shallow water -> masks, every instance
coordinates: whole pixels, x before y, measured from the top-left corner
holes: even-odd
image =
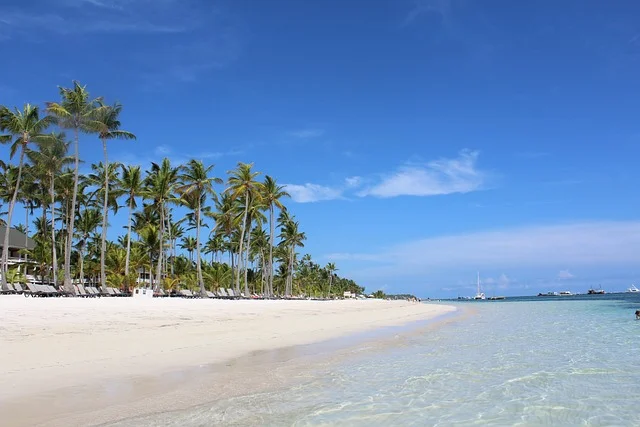
[[[640,295],[607,296],[606,298],[585,298],[539,299],[460,303],[461,308],[472,308],[475,314],[437,329],[409,335],[397,347],[379,351],[363,351],[336,362],[315,365],[299,375],[295,385],[287,389],[220,400],[185,411],[161,414],[114,424],[118,426],[195,426],[228,425],[311,426],[334,425],[364,426],[393,425],[422,426],[517,425],[528,426],[543,425],[640,426],[640,321],[635,321],[633,312],[640,307]]]

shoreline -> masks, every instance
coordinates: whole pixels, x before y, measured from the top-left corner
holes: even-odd
[[[0,356],[0,372],[8,387],[0,392],[0,415],[12,425],[69,425],[70,418],[84,417],[83,425],[95,425],[150,413],[174,410],[175,402],[188,401],[192,406],[194,392],[185,392],[179,399],[171,396],[178,388],[189,389],[185,383],[209,384],[201,392],[210,391],[211,385],[225,385],[225,375],[238,390],[273,386],[284,380],[257,372],[240,379],[235,374],[244,359],[264,356],[263,365],[278,354],[292,360],[299,358],[299,350],[305,346],[356,335],[360,333],[434,319],[457,310],[451,306],[390,301],[231,301],[170,299],[139,302],[131,299],[27,299],[23,297],[1,297],[0,302],[0,324],[2,328],[2,352]],[[125,403],[127,407],[109,415],[109,410]],[[257,382],[255,375],[264,375]]]

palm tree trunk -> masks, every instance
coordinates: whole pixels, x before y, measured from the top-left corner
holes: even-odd
[[[239,252],[238,264],[239,264],[242,258],[244,238],[246,229],[246,219],[248,211],[249,199],[249,194],[246,190],[245,197],[245,207],[243,215],[243,219],[242,224],[240,240],[239,249],[238,254]],[[240,273],[241,267],[238,265],[238,269],[236,273],[235,289],[238,293],[240,289]]]
[[[273,296],[273,258],[274,236],[275,232],[274,215],[274,207],[272,203],[270,206],[270,239],[268,271],[268,278],[269,282],[268,287],[268,291],[269,296]]]
[[[204,282],[202,274],[201,262],[200,239],[200,200],[198,200],[197,211],[195,216],[196,224],[196,264],[198,283],[199,283],[201,296],[206,297],[206,292]]]
[[[129,286],[128,279],[130,271],[129,269],[130,263],[131,236],[132,228],[133,201],[133,197],[132,195],[129,204],[128,228],[127,241],[126,255],[125,262],[125,268],[127,279],[125,287],[125,291],[128,292],[129,290]]]
[[[9,238],[13,212],[16,202],[20,184],[24,160],[24,145],[22,145],[21,150],[17,179],[8,211],[3,243],[2,258],[2,265],[1,270],[2,274],[1,283],[1,287],[3,291],[7,291],[8,287],[6,277],[8,270]]]
[[[55,196],[54,177],[50,176],[49,194],[51,202],[51,228],[52,250],[52,257],[53,279],[54,285],[57,285],[57,250],[56,246],[55,225]]]
[[[84,285],[84,254],[85,240],[83,240],[83,242],[80,248],[79,249],[79,274],[80,284]]]
[[[156,284],[156,288],[154,288],[154,292],[158,289],[161,281],[162,265],[162,256],[164,247],[163,243],[164,237],[164,204],[160,202],[160,218],[159,241],[159,248],[158,261],[156,271],[156,276],[158,280],[158,284]]]
[[[251,238],[251,225],[249,228],[249,232],[247,235],[247,243],[245,260],[244,265],[245,266],[244,273],[244,288],[245,296],[246,298],[249,294],[248,281],[248,267],[249,257]]]
[[[332,284],[333,277],[333,273],[330,272],[329,283],[329,287],[328,291],[327,298],[329,298]]]
[[[105,267],[106,245],[107,224],[108,216],[108,202],[109,180],[109,169],[106,139],[103,138],[102,141],[104,157],[105,161],[104,166],[104,191],[103,210],[101,243],[100,264],[101,287],[106,287],[106,274]]]
[[[292,246],[290,256],[289,265],[290,263],[289,270],[289,295],[293,295],[293,272],[294,264],[295,250],[295,246]]]
[[[71,256],[74,226],[79,174],[79,131],[77,127],[75,130],[75,147],[74,186],[71,204],[71,208],[67,225],[67,230],[65,254],[64,265],[64,288],[66,292],[71,293],[75,296],[75,291],[73,287],[71,275]]]

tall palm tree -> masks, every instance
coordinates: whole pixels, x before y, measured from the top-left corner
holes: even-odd
[[[247,235],[246,250],[244,263],[245,267],[244,272],[244,287],[245,295],[248,295],[248,265],[251,248],[252,229],[254,221],[257,223],[256,227],[262,230],[262,225],[266,219],[262,212],[264,208],[263,202],[260,196],[260,193],[256,193],[251,199],[246,217],[247,225],[246,224],[248,230]]]
[[[125,269],[127,276],[130,274],[130,264],[131,242],[132,220],[133,210],[137,207],[136,198],[142,194],[143,186],[143,182],[141,176],[141,170],[140,166],[127,166],[121,165],[122,172],[119,185],[123,191],[127,196],[126,202],[129,208],[127,228],[128,228],[127,235]],[[128,283],[126,283],[125,288],[128,292]]]
[[[231,269],[231,285],[233,288],[234,259],[233,252],[234,254],[233,236],[234,232],[239,226],[239,220],[235,212],[235,206],[232,197],[227,193],[222,193],[221,197],[217,200],[215,200],[215,211],[205,213],[205,215],[215,220],[214,232],[220,232],[224,238],[228,238],[228,246],[225,248],[229,249]]]
[[[84,271],[85,251],[89,245],[89,240],[99,226],[101,219],[100,210],[93,208],[82,210],[78,217],[77,230],[79,237],[78,249],[79,275],[80,282],[82,283],[84,279]]]
[[[165,236],[166,208],[166,204],[175,200],[174,192],[178,181],[178,177],[179,169],[171,166],[169,159],[165,158],[161,164],[153,163],[146,179],[146,185],[144,193],[147,198],[152,199],[160,214],[160,220],[158,232],[158,238],[159,249],[158,260],[156,268],[156,277],[159,283],[162,277],[162,256],[164,252]]]
[[[55,223],[56,219],[56,205],[55,182],[57,177],[65,166],[69,165],[73,160],[68,154],[69,143],[65,139],[64,134],[61,133],[57,134],[51,134],[51,140],[46,142],[41,142],[37,143],[38,150],[30,150],[27,154],[31,162],[46,182],[46,186],[48,189],[49,202],[51,213],[51,231],[52,253],[52,262],[53,282],[57,285],[57,275],[58,267]]]
[[[326,264],[325,270],[329,277],[329,286],[328,290],[327,297],[329,297],[331,290],[333,279],[335,272],[339,270],[336,268],[335,263],[330,262]]]
[[[58,87],[61,98],[61,102],[47,102],[47,111],[58,119],[58,123],[61,128],[74,130],[74,181],[70,209],[72,213],[76,212],[76,204],[78,191],[79,169],[79,133],[95,133],[90,123],[96,116],[102,98],[91,99],[88,90],[77,81],[73,81],[73,88]],[[66,292],[75,293],[72,282],[71,273],[71,256],[75,216],[71,214],[67,224],[67,239],[65,247],[64,272],[64,287]]]
[[[299,222],[295,221],[295,219],[281,214],[281,231],[280,238],[282,239],[281,244],[288,249],[288,257],[287,278],[285,290],[285,295],[288,296],[292,294],[293,290],[293,270],[295,263],[295,251],[297,247],[304,247],[304,240],[306,240],[306,236],[304,232],[299,232]]]
[[[211,261],[212,265],[216,260],[216,255],[224,250],[224,239],[222,234],[217,232],[214,228],[211,234],[204,247],[204,254],[212,254]]]
[[[193,254],[197,249],[197,242],[195,237],[191,236],[185,236],[184,238],[183,236],[181,243],[180,242],[180,247],[188,252],[189,256],[189,261],[193,262]]]
[[[249,208],[249,202],[252,196],[256,194],[260,191],[261,184],[254,179],[261,173],[252,171],[253,164],[239,162],[236,169],[228,172],[230,176],[228,180],[228,187],[225,191],[229,193],[233,199],[240,199],[244,198],[244,206],[243,215],[241,223],[241,229],[239,251],[240,256],[239,260],[242,258],[243,246],[247,224],[247,215]],[[236,291],[239,291],[240,285],[240,265],[236,273],[235,286]],[[245,292],[247,289],[247,285],[245,282]]]
[[[201,257],[201,249],[200,232],[202,212],[202,206],[206,203],[208,195],[215,198],[214,183],[221,184],[223,181],[219,178],[209,176],[215,165],[205,166],[202,161],[193,159],[181,168],[183,184],[178,187],[177,191],[186,196],[191,196],[196,205],[189,206],[193,211],[196,230],[196,266],[197,278],[200,290],[202,296],[206,296],[206,291],[202,274]]]
[[[278,186],[277,181],[268,175],[265,178],[262,188],[262,198],[269,211],[269,224],[270,228],[269,241],[269,257],[267,269],[268,279],[268,294],[273,296],[273,251],[275,235],[275,223],[274,212],[276,207],[281,210],[285,209],[280,199],[291,196],[284,190],[284,186]]]
[[[106,270],[105,259],[107,250],[106,243],[106,234],[108,226],[108,214],[110,206],[117,214],[118,207],[117,198],[123,194],[122,190],[118,187],[120,163],[116,163],[104,164],[101,162],[97,164],[92,164],[93,173],[89,175],[89,181],[99,189],[94,194],[103,196],[102,211],[102,221],[100,247],[100,282],[101,286],[106,286]],[[111,187],[112,191],[108,191]]]
[[[2,290],[8,290],[6,278],[8,258],[9,232],[11,227],[13,211],[15,206],[21,182],[25,153],[30,143],[40,141],[46,141],[48,138],[44,133],[49,126],[54,123],[54,119],[50,116],[40,117],[39,108],[26,103],[21,111],[17,108],[12,111],[5,107],[0,108],[0,131],[5,131],[9,134],[0,135],[0,143],[9,143],[15,137],[10,149],[10,157],[13,158],[17,151],[20,151],[17,177],[13,193],[9,203],[4,237],[0,272],[2,275],[1,282]]]
[[[102,143],[104,158],[104,169],[109,170],[108,154],[107,149],[107,141],[113,139],[133,140],[137,138],[133,133],[119,129],[120,125],[119,116],[122,109],[122,104],[116,103],[109,107],[98,100],[99,107],[96,111],[93,118],[89,123],[90,128],[97,133]],[[101,285],[106,287],[105,255],[106,257],[106,241],[108,214],[109,188],[109,174],[105,173],[103,185],[103,211],[100,258],[101,278]]]

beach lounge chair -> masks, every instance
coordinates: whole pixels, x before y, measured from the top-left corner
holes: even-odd
[[[94,286],[92,286],[85,289],[90,289],[90,291],[95,297],[99,297],[102,296],[102,295],[98,289]]]
[[[43,293],[41,289],[36,285],[31,283],[27,283],[26,285],[28,290],[27,292],[29,296],[39,297],[43,296]]]
[[[179,290],[179,295],[185,298],[195,298],[195,295],[189,290]]]
[[[228,296],[225,289],[223,288],[219,288],[218,293],[218,295],[222,298],[228,298]]]
[[[0,290],[0,294],[15,294],[16,292],[12,284],[11,283],[7,283],[8,290]]]
[[[228,290],[226,290],[229,297],[234,299],[238,297],[235,295],[233,290],[229,288],[226,289]]]
[[[206,294],[208,298],[217,298],[217,297],[214,293],[210,291],[206,291]]]
[[[17,283],[13,285],[14,288],[16,293],[19,294],[25,294],[26,291],[25,290],[20,283]]]
[[[163,298],[161,297],[166,297],[167,295],[164,291],[164,290],[160,288],[154,293],[154,297],[158,297]]]
[[[87,287],[86,289],[83,285],[77,285],[77,288],[80,295],[84,297],[94,297],[94,296],[93,292],[90,292]]]
[[[85,298],[90,296],[85,292],[84,288],[81,289],[79,285],[73,285],[77,296]]]
[[[14,294],[17,292],[11,283],[7,283],[7,287],[10,288],[5,291],[1,290],[0,289],[0,294],[9,295]]]

